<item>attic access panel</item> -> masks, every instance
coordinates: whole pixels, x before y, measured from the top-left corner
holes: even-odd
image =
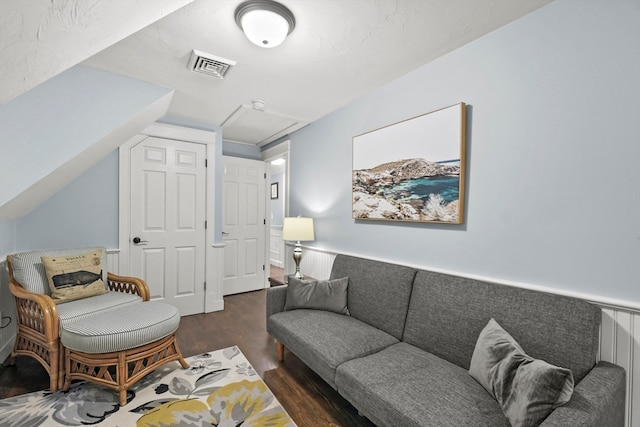
[[[223,139],[227,140],[247,143],[251,143],[261,146],[266,144],[290,132],[303,126],[306,122],[302,119],[274,112],[257,110],[250,106],[242,104],[222,123],[223,135]]]

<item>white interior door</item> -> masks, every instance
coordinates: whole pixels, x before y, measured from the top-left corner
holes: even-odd
[[[224,156],[223,210],[223,239],[225,243],[223,286],[223,294],[226,295],[262,289],[266,286],[265,257],[266,252],[265,241],[266,219],[265,213],[266,197],[265,189],[266,177],[265,173],[266,169],[265,162],[259,161]]]
[[[148,137],[131,149],[131,208],[130,269],[133,276],[142,277],[149,285],[152,300],[163,300],[176,306],[182,315],[186,315],[204,312],[205,266],[206,171],[206,145],[153,137]]]

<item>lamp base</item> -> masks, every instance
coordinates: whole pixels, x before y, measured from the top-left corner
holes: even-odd
[[[298,241],[295,246],[293,253],[293,258],[296,266],[296,270],[294,276],[295,278],[299,279],[303,279],[304,277],[302,273],[300,271],[300,262],[302,258],[302,251],[300,242]]]

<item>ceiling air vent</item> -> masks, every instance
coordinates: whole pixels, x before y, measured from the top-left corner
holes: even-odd
[[[212,76],[223,80],[225,75],[230,68],[236,64],[236,61],[233,61],[195,50],[193,50],[189,61],[188,68],[192,71]]]

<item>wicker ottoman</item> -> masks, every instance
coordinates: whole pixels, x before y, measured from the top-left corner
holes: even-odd
[[[65,350],[65,381],[63,389],[68,390],[73,379],[81,379],[91,381],[114,389],[119,392],[120,406],[126,405],[126,390],[147,374],[163,364],[173,361],[178,361],[184,369],[189,365],[183,358],[176,341],[175,334],[180,322],[179,311],[173,306],[158,302],[145,302],[134,306],[123,307],[72,322],[63,326],[60,332],[60,338]]]

